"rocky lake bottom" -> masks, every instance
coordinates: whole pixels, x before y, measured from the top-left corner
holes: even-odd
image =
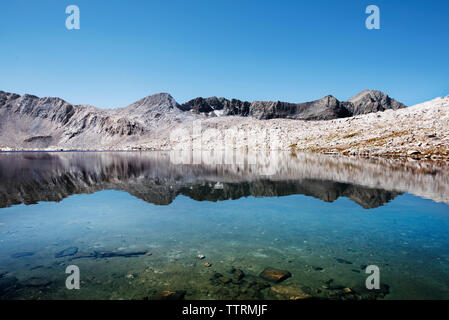
[[[292,182],[280,185],[265,181],[258,186],[264,190],[263,195],[254,191],[254,186],[240,182],[233,187],[232,195],[222,196],[227,186],[215,181],[192,185],[184,181],[181,187],[173,183],[167,184],[163,194],[170,194],[171,190],[182,188],[167,202],[149,188],[138,191],[130,185],[130,177],[124,178],[123,172],[107,179],[126,181],[126,187],[104,186],[104,170],[94,176],[82,171],[77,186],[62,175],[74,171],[73,167],[47,172],[42,164],[51,161],[51,168],[59,167],[53,157],[37,159],[36,172],[25,172],[19,188],[12,183],[0,186],[0,190],[15,188],[14,194],[22,194],[20,200],[10,205],[11,194],[0,198],[4,206],[0,207],[0,299],[296,299],[306,298],[347,300],[398,299],[449,299],[449,208],[447,204],[401,192],[385,194],[385,190],[369,189],[369,194],[362,186],[334,185],[329,190],[329,181],[308,181],[307,186],[301,181],[301,192],[286,192]],[[68,276],[65,272],[68,265],[76,265],[80,271],[80,290],[67,290],[65,283]],[[365,286],[368,265],[377,265],[380,271],[380,290],[368,290]],[[149,177],[133,167],[133,178],[148,181]],[[130,169],[114,157],[114,171],[119,167],[129,173]],[[0,161],[2,181],[7,181],[6,165]],[[96,186],[101,188],[79,192],[81,186]],[[152,182],[160,187],[164,185],[163,178]],[[321,192],[319,197],[311,192],[311,186]],[[159,178],[165,172],[159,167]],[[141,194],[152,197],[152,203]],[[334,199],[334,192],[343,194]],[[64,189],[58,182],[64,181]],[[237,198],[236,190],[242,191]]]

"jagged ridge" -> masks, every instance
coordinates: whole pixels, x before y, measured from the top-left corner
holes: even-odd
[[[208,98],[196,98],[181,105],[180,108],[185,111],[191,111],[198,114],[207,114],[212,116],[227,115],[251,116],[258,119],[267,119],[282,118],[306,120],[328,120],[347,117],[392,109],[394,110],[406,107],[404,104],[396,101],[380,91],[372,90],[364,90],[352,98],[347,101],[341,101],[330,95],[320,99],[309,102],[301,103],[293,103],[277,101],[255,101],[251,103],[246,101],[242,101],[235,99],[230,100],[223,98],[212,97]]]

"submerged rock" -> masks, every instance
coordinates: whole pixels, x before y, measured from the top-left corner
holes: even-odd
[[[10,256],[13,258],[20,258],[34,255],[34,252],[18,252],[13,254]]]
[[[92,258],[97,259],[106,258],[123,257],[125,258],[134,257],[146,255],[148,253],[145,251],[141,251],[121,252],[108,252],[110,251],[103,252],[95,251],[92,253],[86,253],[78,254],[71,259]]]
[[[383,298],[388,294],[390,293],[390,289],[389,285],[385,284],[380,284],[380,288],[378,289],[368,289],[364,286],[361,286],[353,288],[352,290],[360,299],[365,300],[375,300],[379,298]]]
[[[184,290],[170,291],[172,290],[163,290],[165,291],[161,291],[157,297],[160,300],[182,300],[186,294],[186,291]]]
[[[225,277],[220,277],[219,279],[223,284],[227,284],[233,281],[229,278]]]
[[[293,285],[285,286],[278,285],[276,286],[272,286],[271,289],[279,299],[286,300],[296,300],[307,299],[312,298],[312,295],[305,293],[301,287],[297,285]]]
[[[280,270],[267,267],[267,268],[263,270],[259,276],[264,279],[270,281],[272,281],[278,283],[290,277],[291,277],[291,273],[289,271],[285,270]]]
[[[216,272],[212,275],[211,279],[217,279],[221,277],[222,277],[224,276],[220,273]]]
[[[55,258],[59,258],[63,257],[72,256],[74,255],[78,252],[78,248],[76,247],[70,247],[65,249],[61,251],[60,251],[55,254]]]
[[[345,289],[345,286],[342,285],[334,284],[334,279],[330,279],[324,282],[327,285],[322,287],[329,290],[341,290]]]
[[[6,277],[0,278],[0,298],[4,292],[5,293],[9,290],[17,286],[18,280],[16,277],[12,276],[10,276]]]
[[[47,279],[36,277],[32,277],[25,282],[25,285],[29,287],[43,287],[47,286],[51,284],[51,281]]]
[[[351,264],[353,263],[349,261],[341,258],[336,258],[336,260],[338,263],[345,264]]]
[[[345,288],[345,286],[344,285],[334,284],[330,283],[332,284],[329,284],[328,288],[330,289],[328,290],[344,290]]]
[[[232,267],[230,271],[229,272],[234,275],[234,276],[237,280],[238,281],[242,279],[245,275],[243,271],[241,269],[237,269],[233,267]]]
[[[245,275],[243,271],[239,269],[237,269],[234,273],[234,275],[237,280],[242,280],[240,279],[244,278]]]
[[[35,266],[30,268],[30,270],[35,270],[39,269],[44,268],[44,265],[37,265]]]

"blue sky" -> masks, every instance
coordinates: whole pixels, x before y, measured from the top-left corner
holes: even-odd
[[[250,100],[277,100],[295,102],[313,100],[329,94],[344,100],[364,89],[378,89],[409,105],[449,94],[449,1],[352,0],[276,1],[223,0],[157,1],[79,0],[29,1],[15,0],[2,3],[0,10],[0,90],[44,96],[57,96],[75,104],[89,104],[106,108],[125,106],[147,95],[159,92],[169,92],[180,103],[198,96],[220,96]],[[380,7],[381,30],[365,29],[365,9],[370,3]],[[81,30],[67,30],[65,7],[73,3],[80,8]]]

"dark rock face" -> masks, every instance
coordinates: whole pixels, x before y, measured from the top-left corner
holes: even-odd
[[[53,140],[52,136],[33,136],[23,140],[23,141],[27,147],[28,146],[31,148],[45,148],[51,145],[51,144]]]
[[[250,116],[259,119],[267,119],[282,118],[304,120],[328,120],[347,117],[392,109],[395,110],[406,106],[392,99],[387,95],[379,91],[371,90],[365,90],[352,98],[348,101],[341,101],[330,95],[314,101],[301,103],[293,103],[277,101],[254,101],[252,103],[235,99],[230,100],[223,98],[212,97],[208,98],[199,97],[189,101],[179,106],[182,111],[189,111],[199,114],[207,114],[213,116],[219,115],[221,110],[221,115],[229,115]]]
[[[191,100],[179,106],[180,109],[184,111],[191,111],[195,113],[214,113],[211,115],[218,115],[213,112],[216,111],[221,111],[225,115],[233,115],[248,116],[251,104],[248,102],[235,99],[230,100],[223,98],[219,98],[215,97],[205,98],[200,97]]]
[[[23,141],[25,142],[29,142],[42,141],[51,140],[52,137],[50,136],[34,136],[29,138],[28,138]]]
[[[326,96],[324,98],[310,102],[296,104],[277,101],[278,102],[270,102],[256,101],[251,104],[250,111],[250,115],[258,119],[265,119],[282,118],[306,120],[327,120],[351,116],[351,114],[346,107],[347,103],[338,101],[334,96]]]

